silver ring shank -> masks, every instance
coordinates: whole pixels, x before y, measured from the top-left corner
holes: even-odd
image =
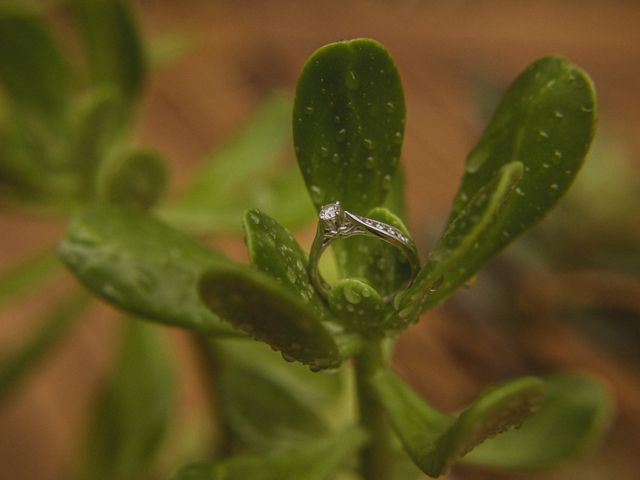
[[[411,269],[411,279],[410,284],[420,268],[419,259],[415,245],[411,239],[398,229],[382,222],[357,215],[344,211],[340,211],[341,218],[337,224],[329,225],[321,220],[318,225],[316,235],[309,255],[309,275],[311,283],[326,301],[331,290],[330,286],[322,277],[319,271],[318,264],[320,257],[333,240],[357,235],[361,235],[380,239],[396,247],[409,262]],[[386,303],[392,300],[395,292],[385,298]]]

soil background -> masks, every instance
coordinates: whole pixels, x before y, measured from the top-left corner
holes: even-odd
[[[444,220],[464,167],[464,158],[480,134],[485,120],[477,90],[484,82],[503,88],[532,61],[547,54],[562,54],[591,74],[598,89],[600,126],[624,139],[638,170],[640,166],[640,3],[633,1],[557,0],[505,1],[264,1],[146,0],[135,4],[149,41],[173,31],[188,32],[194,45],[179,61],[153,73],[141,112],[137,137],[140,143],[158,148],[171,161],[173,193],[180,190],[203,157],[241,129],[261,101],[276,88],[292,91],[303,60],[322,44],[342,39],[371,36],[384,44],[395,59],[406,91],[407,119],[403,156],[407,182],[409,225],[425,251]],[[640,370],[594,350],[589,343],[545,317],[515,340],[511,337],[465,315],[464,309],[439,308],[429,313],[400,339],[396,367],[416,388],[443,408],[454,409],[468,401],[484,384],[504,378],[533,364],[551,371],[569,369],[593,373],[608,382],[620,407],[613,430],[602,449],[549,474],[501,474],[457,467],[450,478],[465,479],[637,479],[640,463]],[[97,386],[108,370],[114,347],[115,316],[109,307],[98,306],[0,412],[0,478],[47,480],[63,479],[77,456],[78,445]],[[64,226],[58,220],[27,217],[14,212],[0,212],[0,268],[56,240]],[[73,281],[67,279],[50,284],[46,295],[35,295],[0,312],[0,359],[39,325],[37,312]],[[181,414],[187,419],[202,407],[204,394],[198,384],[198,365],[185,334],[168,330],[181,368]],[[215,243],[234,259],[245,260],[244,247],[236,238],[220,238]],[[299,233],[300,241],[310,244],[312,228]],[[530,279],[521,284],[526,294]],[[483,289],[481,275],[475,288]],[[527,305],[532,316],[536,306]]]

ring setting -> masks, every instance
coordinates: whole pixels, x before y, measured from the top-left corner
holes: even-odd
[[[408,260],[412,270],[410,284],[419,269],[419,259],[414,242],[400,230],[386,223],[351,213],[343,209],[339,201],[322,206],[319,212],[319,221],[315,239],[312,246],[309,259],[309,274],[311,283],[326,301],[331,290],[331,288],[321,276],[318,269],[318,262],[322,254],[331,242],[339,238],[344,238],[357,235],[362,235],[380,239],[396,247]],[[396,294],[392,294],[385,298],[385,302],[390,302]]]

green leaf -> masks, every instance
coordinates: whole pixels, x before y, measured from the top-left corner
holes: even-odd
[[[44,20],[45,16],[25,8],[5,6],[0,7],[0,82],[8,95],[12,104],[41,124],[55,131],[60,131],[69,102],[71,90],[71,78],[69,68],[57,46],[55,41]]]
[[[114,157],[100,170],[98,178],[98,194],[101,200],[111,204],[148,209],[154,206],[160,199],[167,189],[168,177],[167,167],[163,157],[156,151],[140,148],[134,148]]]
[[[345,209],[353,213],[364,214],[374,207],[381,206],[391,185],[399,160],[405,120],[405,104],[399,76],[392,59],[383,46],[371,39],[358,39],[330,44],[319,49],[305,63],[298,82],[294,107],[293,134],[298,161],[314,204],[318,208],[324,204],[340,201]]]
[[[520,429],[507,432],[482,444],[465,458],[465,462],[492,467],[515,470],[535,470],[552,467],[581,454],[593,447],[601,440],[611,424],[613,403],[610,393],[598,382],[586,376],[575,374],[561,374],[549,378],[546,382],[546,392],[541,410],[526,420]]]
[[[321,375],[311,372],[301,364],[283,362],[281,357],[264,344],[242,340],[210,341],[216,367],[215,381],[222,418],[240,442],[242,447],[260,451],[276,450],[310,440],[328,433],[328,424],[322,413],[333,404],[340,389],[340,374]]]
[[[595,93],[591,79],[581,70],[560,57],[546,57],[534,63],[522,73],[510,87],[479,142],[467,158],[466,170],[460,189],[455,198],[451,215],[444,234],[413,287],[399,302],[404,307],[417,296],[422,308],[427,308],[442,300],[459,286],[478,272],[482,266],[517,236],[541,219],[556,203],[566,191],[579,170],[592,140],[595,126]],[[460,238],[457,245],[447,236],[456,223],[474,221],[465,212],[478,197],[504,170],[506,166],[518,163],[523,167],[522,175],[514,187],[516,195],[512,195],[480,232],[475,228],[471,230],[477,234],[473,242]],[[454,268],[442,268],[441,262],[452,263],[447,251],[457,250],[458,259]],[[464,252],[459,249],[462,243],[474,245]],[[437,291],[429,293],[435,280],[438,284]]]
[[[44,251],[37,254],[12,266],[8,269],[0,273],[0,306],[32,290],[48,278],[60,267],[59,259],[52,249],[49,248]]]
[[[369,336],[381,336],[384,332],[385,326],[383,322],[386,308],[383,300],[375,289],[364,282],[356,279],[342,279],[333,286],[329,296],[329,302],[334,315],[338,318],[348,331],[357,332]]]
[[[476,194],[454,220],[449,223],[436,247],[429,255],[425,264],[408,290],[398,295],[394,302],[399,308],[399,314],[389,322],[397,328],[401,328],[409,323],[416,321],[422,308],[433,304],[451,289],[454,279],[467,278],[466,273],[469,269],[468,261],[482,245],[480,241],[493,231],[496,220],[509,205],[509,200],[515,196],[514,190],[523,174],[522,163],[513,162],[504,166],[492,181]]]
[[[92,83],[100,88],[104,86],[114,88],[122,98],[131,103],[138,99],[142,91],[147,73],[147,62],[135,17],[128,0],[74,0],[73,4],[76,20],[83,39],[86,58],[89,65]]]
[[[164,342],[155,327],[136,320],[128,320],[126,324],[122,346],[112,377],[107,383],[99,398],[85,446],[83,478],[98,480],[137,480],[149,474],[151,465],[160,447],[174,410],[176,381],[175,372]]]
[[[225,319],[239,329],[279,350],[285,359],[298,361],[308,365],[314,370],[338,368],[343,358],[333,335],[317,314],[296,295],[273,279],[258,271],[238,265],[219,264],[207,271],[200,283],[201,297],[213,312]]]
[[[197,231],[217,230],[228,225],[232,229],[239,229],[241,213],[248,208],[258,206],[249,201],[269,187],[269,178],[276,174],[276,180],[282,172],[282,168],[275,161],[283,150],[289,136],[290,128],[288,121],[290,112],[290,102],[284,94],[275,94],[264,102],[248,126],[228,145],[221,151],[213,154],[193,176],[193,180],[191,184],[170,209],[163,212],[163,216],[173,223]]]
[[[13,392],[17,390],[32,371],[45,360],[52,350],[64,340],[88,305],[90,299],[88,295],[75,293],[58,302],[48,311],[43,315],[42,324],[23,344],[5,357],[0,365],[0,404],[6,401]]]
[[[148,55],[150,67],[155,70],[166,68],[174,64],[195,48],[197,41],[196,35],[187,30],[174,30],[160,35],[152,40],[148,48]]]
[[[59,245],[59,252],[63,260],[78,279],[95,293],[122,309],[150,320],[195,330],[205,334],[238,334],[231,327],[209,311],[199,298],[197,292],[197,281],[202,273],[213,266],[227,262],[222,255],[197,243],[188,237],[142,212],[120,207],[92,207],[81,211],[73,217]]]
[[[405,449],[419,468],[428,475],[435,477],[441,476],[463,456],[484,441],[512,427],[520,425],[537,407],[543,393],[544,382],[536,378],[525,377],[486,389],[478,395],[474,401],[455,417],[448,416],[436,410],[421,399],[400,379],[390,372],[381,372],[374,378],[373,383],[380,400],[390,419],[393,428],[399,437]]]
[[[95,177],[99,168],[116,139],[122,127],[121,102],[118,97],[112,89],[101,89],[91,92],[84,100],[77,113],[77,117],[73,126],[74,133],[70,142],[67,162],[78,176],[79,189],[82,196],[89,198],[95,194],[96,182]]]
[[[274,219],[258,210],[250,210],[245,213],[244,220],[245,237],[251,263],[259,270],[273,278],[311,308],[318,318],[325,319],[328,313],[323,301],[318,295],[309,280],[307,256],[288,230],[287,230]]]
[[[173,476],[171,480],[329,480],[333,479],[339,470],[351,459],[366,440],[366,436],[360,429],[352,428],[317,440],[292,449],[267,455],[238,457],[215,464],[197,464],[184,467]]]

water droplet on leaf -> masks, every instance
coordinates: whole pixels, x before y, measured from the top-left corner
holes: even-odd
[[[352,90],[356,90],[360,87],[360,83],[354,71],[349,71],[346,76],[345,83],[348,89]]]

